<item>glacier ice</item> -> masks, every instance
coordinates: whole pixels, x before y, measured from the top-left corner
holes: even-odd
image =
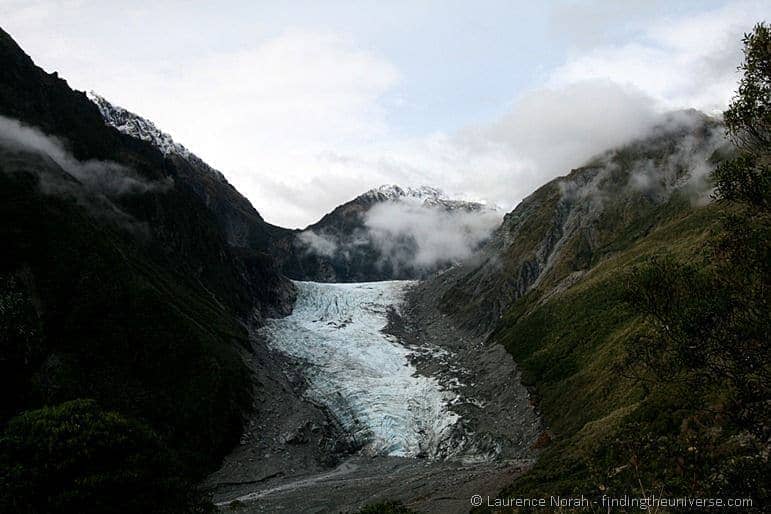
[[[432,458],[446,454],[459,416],[446,407],[456,396],[441,386],[435,378],[418,375],[408,358],[410,351],[402,345],[396,337],[381,332],[387,323],[388,308],[397,308],[410,281],[387,281],[367,283],[334,284],[307,282],[296,282],[298,297],[292,314],[285,318],[269,320],[261,331],[271,347],[304,363],[309,399],[324,405],[334,414],[367,454],[410,457],[421,456]]]

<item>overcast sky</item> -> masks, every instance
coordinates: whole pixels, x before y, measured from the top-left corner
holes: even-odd
[[[771,14],[771,1],[527,1],[224,1],[0,0],[0,23],[46,71],[56,71],[76,89],[93,90],[115,103],[146,117],[226,175],[271,223],[300,228],[314,221],[330,209],[372,187],[386,183],[437,186],[456,196],[495,203],[508,210],[541,184],[576,167],[592,155],[642,133],[660,111],[691,107],[715,114],[725,107],[735,86],[741,55],[740,35]]]

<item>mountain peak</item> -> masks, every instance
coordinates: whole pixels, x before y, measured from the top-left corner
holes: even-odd
[[[360,196],[359,198],[378,201],[382,201],[402,199],[412,199],[424,201],[430,199],[436,200],[443,199],[449,199],[445,193],[440,189],[428,186],[407,187],[403,187],[393,184],[386,184],[369,190]]]
[[[497,210],[494,206],[490,206],[483,203],[453,199],[439,188],[424,185],[412,187],[403,187],[392,184],[387,184],[369,190],[358,197],[354,201],[370,203],[395,201],[416,203],[428,207],[440,207],[446,210],[451,211],[458,209],[468,211]]]
[[[153,122],[121,107],[113,104],[92,90],[86,93],[89,100],[97,106],[102,118],[106,124],[127,135],[150,143],[154,146],[165,156],[175,155],[181,157],[193,165],[214,175],[216,179],[222,182],[228,182],[223,174],[209,165],[182,145],[174,141],[169,134],[158,129]]]

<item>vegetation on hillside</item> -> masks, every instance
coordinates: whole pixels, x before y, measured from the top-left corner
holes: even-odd
[[[0,498],[0,511],[20,513],[62,513],[75,512],[88,513],[149,512],[205,512],[207,507],[191,492],[194,488],[179,478],[174,452],[165,447],[163,439],[145,424],[125,417],[116,412],[103,410],[94,400],[76,400],[26,412],[16,417],[9,423],[0,439],[0,465],[5,470],[0,476],[0,487],[5,492]]]
[[[769,274],[769,130],[771,117],[771,41],[768,27],[761,23],[745,39],[744,75],[737,94],[725,116],[726,127],[737,149],[735,158],[722,162],[713,174],[716,202],[706,207],[675,211],[632,242],[594,261],[592,270],[566,291],[546,297],[546,287],[537,288],[518,300],[504,317],[493,337],[505,345],[523,369],[524,380],[536,390],[541,410],[549,424],[552,443],[545,448],[535,468],[516,481],[505,493],[516,496],[560,494],[717,497],[752,498],[756,512],[768,501],[769,447]]]
[[[626,366],[643,384],[664,384],[674,394],[692,398],[684,413],[689,424],[686,435],[681,429],[680,439],[688,438],[686,451],[707,453],[714,462],[690,475],[687,480],[707,492],[742,495],[766,502],[770,493],[767,482],[771,410],[771,350],[768,339],[771,327],[769,296],[771,257],[771,200],[771,133],[771,34],[766,24],[759,24],[745,39],[745,60],[741,68],[744,72],[737,95],[725,114],[726,128],[738,151],[737,157],[721,164],[714,173],[715,199],[722,208],[719,232],[702,259],[682,262],[665,257],[653,259],[633,271],[629,287],[630,304],[644,316],[644,328],[629,341]],[[669,451],[669,458],[684,459],[682,452]],[[628,459],[643,460],[645,456],[632,452]],[[649,451],[661,453],[664,449],[649,444]],[[633,436],[627,444],[640,444]]]

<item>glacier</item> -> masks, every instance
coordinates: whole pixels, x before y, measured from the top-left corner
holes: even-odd
[[[419,375],[409,359],[411,352],[394,336],[383,332],[388,320],[389,309],[398,308],[411,281],[394,281],[336,284],[297,281],[298,297],[292,314],[284,318],[268,320],[259,331],[272,349],[282,352],[302,364],[308,387],[305,393],[309,400],[324,406],[336,417],[365,454],[410,457],[442,458],[453,452],[453,439],[460,417],[447,408],[456,398],[450,387],[443,387],[436,378]]]

